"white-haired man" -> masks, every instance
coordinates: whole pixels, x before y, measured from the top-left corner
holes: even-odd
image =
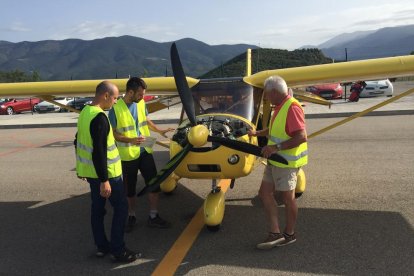
[[[261,185],[259,192],[259,196],[263,203],[268,222],[270,227],[268,237],[262,242],[256,245],[258,249],[268,249],[278,246],[286,245],[296,241],[295,228],[298,210],[295,197],[295,191],[298,171],[303,165],[307,164],[307,137],[305,125],[304,113],[302,108],[298,101],[288,94],[288,88],[284,79],[278,76],[271,76],[264,81],[264,90],[265,98],[269,100],[274,107],[273,114],[268,128],[256,131],[250,131],[249,134],[253,136],[268,136],[268,143],[262,150],[262,155],[267,158],[276,152],[282,156],[288,161],[288,165],[283,164],[275,161],[269,160],[265,169]],[[277,204],[274,196],[275,192],[281,192],[285,206],[286,224],[283,233],[280,230],[278,215]]]

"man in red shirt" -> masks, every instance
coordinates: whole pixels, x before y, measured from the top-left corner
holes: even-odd
[[[297,179],[297,174],[301,166],[307,164],[307,136],[303,109],[297,100],[288,94],[288,88],[286,82],[280,76],[273,76],[266,79],[264,85],[264,89],[265,97],[275,106],[269,127],[265,129],[257,131],[250,131],[248,135],[255,136],[269,136],[268,145],[262,148],[262,154],[266,158],[277,152],[288,161],[288,165],[269,160],[265,169],[261,185],[259,192],[259,196],[262,200],[269,224],[269,234],[265,241],[257,244],[257,248],[262,249],[268,249],[278,246],[286,245],[296,241],[295,226],[298,210],[295,197],[295,191]],[[286,219],[286,225],[282,234],[279,226],[277,204],[274,197],[276,191],[281,193],[285,205]]]

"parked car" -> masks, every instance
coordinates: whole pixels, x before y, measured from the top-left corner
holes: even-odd
[[[306,91],[310,92],[319,96],[326,99],[334,99],[341,98],[343,93],[343,89],[340,83],[330,83],[332,84],[327,84],[317,85],[306,87]]]
[[[67,103],[67,105],[78,110],[82,110],[84,107],[86,105],[91,103],[93,99],[93,97],[75,97],[75,98]]]
[[[389,79],[384,80],[366,81],[365,80],[366,85],[360,94],[360,97],[367,97],[384,96],[391,97],[393,94],[393,85]]]
[[[18,113],[20,113],[26,111],[30,111],[34,110],[34,106],[40,102],[41,100],[38,98],[25,98],[23,99],[8,99],[4,102],[0,104],[0,114],[12,115]]]
[[[43,101],[36,105],[35,104],[34,111],[35,111],[39,113],[50,112],[55,111],[53,112],[58,112],[67,111],[67,110],[63,108],[63,110],[60,106],[56,105],[53,104],[46,101]],[[64,105],[67,105],[69,101],[73,99],[74,98],[59,97],[57,97],[53,100]]]

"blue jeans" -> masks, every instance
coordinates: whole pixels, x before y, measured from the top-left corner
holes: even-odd
[[[106,236],[104,225],[104,217],[106,213],[105,204],[107,199],[100,195],[100,187],[101,183],[99,179],[88,178],[87,180],[90,185],[92,202],[91,209],[91,222],[93,235],[95,243],[99,250],[110,252],[115,255],[122,253],[125,247],[124,238],[124,231],[125,223],[128,213],[128,207],[122,179],[119,175],[119,177],[109,179],[111,187],[111,194],[109,200],[113,208],[113,214],[111,230],[111,238],[109,242]]]

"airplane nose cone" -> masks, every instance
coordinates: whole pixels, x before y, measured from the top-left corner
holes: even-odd
[[[188,135],[188,140],[192,145],[196,147],[200,147],[206,144],[209,133],[209,131],[206,126],[202,125],[197,125],[193,127],[192,127],[189,132]]]

